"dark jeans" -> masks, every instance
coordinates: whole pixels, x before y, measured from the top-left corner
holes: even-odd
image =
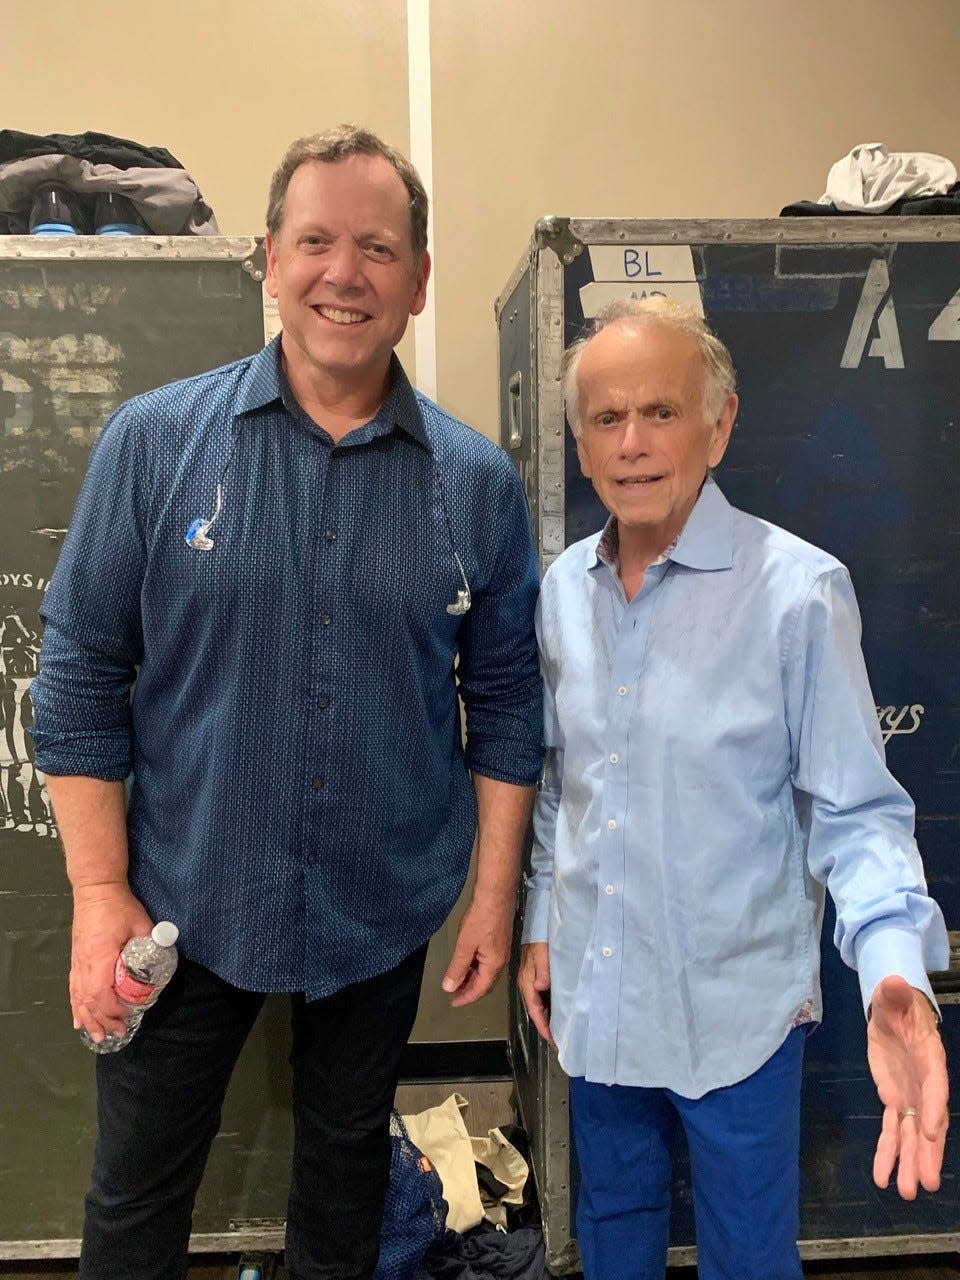
[[[222,1102],[235,1062],[262,1006],[265,996],[238,990],[200,966],[183,959],[172,982],[127,1049],[97,1058],[98,1136],[91,1188],[85,1200],[85,1223],[79,1275],[87,1280],[184,1280],[193,1203],[220,1120]],[[390,1158],[389,1119],[403,1050],[415,1019],[426,953],[425,945],[394,969],[315,1002],[292,996],[294,1148],[286,1232],[286,1268],[295,1280],[365,1280],[375,1271]]]

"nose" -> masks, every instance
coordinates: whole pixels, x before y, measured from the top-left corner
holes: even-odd
[[[646,429],[641,417],[639,414],[633,412],[626,415],[622,427],[619,452],[622,457],[629,458],[635,458],[643,455],[647,452]]]
[[[361,254],[357,245],[350,239],[343,238],[335,242],[325,256],[324,273],[326,281],[335,287],[345,289],[359,287],[363,284],[360,275]]]

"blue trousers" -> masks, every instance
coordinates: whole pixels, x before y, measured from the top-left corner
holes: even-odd
[[[690,1153],[700,1280],[801,1280],[802,1272],[797,1243],[799,1228],[799,1117],[804,1028],[792,1030],[781,1047],[753,1076],[692,1101],[665,1089],[595,1084],[576,1077],[570,1080],[571,1121],[582,1178],[575,1224],[586,1280],[662,1280],[666,1267],[671,1199],[672,1149],[678,1123],[683,1125]]]
[[[219,1128],[221,1107],[233,1067],[266,997],[235,988],[199,965],[182,958],[177,972],[129,1046],[116,1054],[97,1057],[98,1135],[91,1188],[87,1196],[79,1274],[82,1280],[185,1280],[192,1207],[212,1142]],[[293,1280],[368,1280],[376,1266],[390,1160],[389,1120],[402,1052],[414,1023],[426,953],[425,945],[392,970],[312,1002],[292,996],[292,1050],[294,1142],[286,1231],[285,1267]]]

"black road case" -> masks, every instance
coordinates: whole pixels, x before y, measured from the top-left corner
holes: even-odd
[[[890,766],[918,804],[917,834],[932,892],[943,908],[951,934],[952,968],[935,978],[953,1081],[954,1110],[960,1092],[960,885],[956,874],[960,829],[960,219],[844,217],[762,221],[657,221],[545,217],[539,222],[525,254],[497,301],[501,438],[523,476],[543,569],[569,544],[600,528],[606,515],[580,470],[561,399],[561,352],[607,300],[662,294],[698,307],[734,355],[741,399],[739,418],[717,479],[732,504],[776,523],[837,555],[851,570],[863,615],[865,653]],[[864,1022],[855,975],[844,969],[833,947],[829,906],[823,952],[824,1023],[808,1042],[804,1078],[800,1250],[806,1257],[933,1252],[960,1248],[960,1128],[954,1111],[940,1192],[909,1204],[871,1184],[871,1165],[881,1109],[866,1067]],[[566,1079],[527,1019],[513,987],[509,1047],[523,1122],[529,1130],[550,1268],[561,1274],[579,1264],[572,1224],[578,1174],[570,1140]],[[681,1156],[674,1187],[671,1262],[690,1262],[694,1256],[690,1173]]]

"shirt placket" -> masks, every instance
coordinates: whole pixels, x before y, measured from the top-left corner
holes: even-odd
[[[650,566],[643,589],[620,611],[606,696],[603,770],[600,797],[600,828],[597,882],[595,944],[587,1045],[587,1074],[590,1079],[611,1081],[615,1078],[625,945],[625,893],[637,893],[640,887],[627,883],[628,841],[639,834],[627,830],[630,784],[631,725],[637,701],[646,645],[654,610],[654,593],[666,566]],[[642,744],[633,744],[634,751],[643,749]]]
[[[305,877],[305,893],[309,931],[313,933],[316,896],[312,885],[318,874],[322,837],[330,838],[331,768],[332,728],[347,691],[336,687],[337,664],[334,660],[334,647],[337,639],[334,583],[342,579],[341,568],[342,545],[338,540],[338,487],[336,483],[337,451],[317,444],[317,453],[319,457],[312,494],[310,527],[305,531],[305,544],[313,547],[307,623],[310,639],[310,665],[307,689],[309,734],[309,749],[305,756],[300,784],[304,797],[304,835],[299,853]]]

